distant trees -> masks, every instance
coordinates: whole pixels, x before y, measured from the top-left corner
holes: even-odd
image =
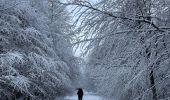
[[[21,98],[38,100],[43,98],[46,99],[53,99],[57,96],[65,95],[65,94],[70,92],[73,87],[78,83],[78,79],[80,75],[78,63],[78,59],[73,56],[72,47],[70,43],[70,39],[69,34],[73,32],[69,23],[69,16],[67,16],[67,12],[64,6],[58,4],[56,0],[1,0],[0,3],[0,99],[7,99],[12,100]]]
[[[168,90],[170,78],[169,77],[169,63],[170,59],[169,54],[170,54],[169,33],[170,28],[169,23],[169,10],[170,12],[169,0],[101,0],[96,4],[92,4],[86,1],[74,1],[66,3],[62,3],[60,4],[75,6],[76,10],[77,18],[76,23],[78,22],[79,27],[78,29],[81,33],[81,39],[74,44],[77,44],[86,42],[88,45],[86,48],[89,55],[88,61],[88,65],[86,70],[87,74],[91,80],[90,81],[94,86],[96,91],[107,96],[114,97],[119,100],[152,100],[165,99],[169,98]]]

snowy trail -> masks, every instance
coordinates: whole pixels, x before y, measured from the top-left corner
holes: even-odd
[[[95,94],[91,93],[85,93],[83,97],[83,100],[102,100],[102,97],[99,96]],[[65,100],[78,100],[77,97],[77,95],[72,95],[74,96],[68,96],[63,99]]]

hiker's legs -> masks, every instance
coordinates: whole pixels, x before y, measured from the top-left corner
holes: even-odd
[[[80,100],[82,100],[83,95],[82,97],[81,95]]]
[[[78,100],[82,100],[82,96],[78,96]]]

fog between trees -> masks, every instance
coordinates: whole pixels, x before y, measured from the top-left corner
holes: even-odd
[[[168,100],[170,96],[170,77],[170,38],[170,0],[100,0],[93,4],[88,1],[82,0],[69,0],[65,1],[53,0],[0,0],[0,82],[0,99],[14,100],[22,98],[36,100],[47,99],[52,100],[60,96],[64,96],[72,93],[75,88],[82,87],[86,89],[97,93],[109,99],[122,100]],[[73,48],[83,48],[83,49],[86,60],[84,61],[78,57],[75,58]],[[81,66],[85,66],[83,76],[80,70]]]

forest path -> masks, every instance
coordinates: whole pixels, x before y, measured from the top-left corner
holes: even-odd
[[[103,100],[102,97],[99,96],[93,93],[87,92],[85,94],[84,92],[83,100]],[[63,99],[66,100],[78,100],[78,98],[76,94],[72,96],[67,96]]]

